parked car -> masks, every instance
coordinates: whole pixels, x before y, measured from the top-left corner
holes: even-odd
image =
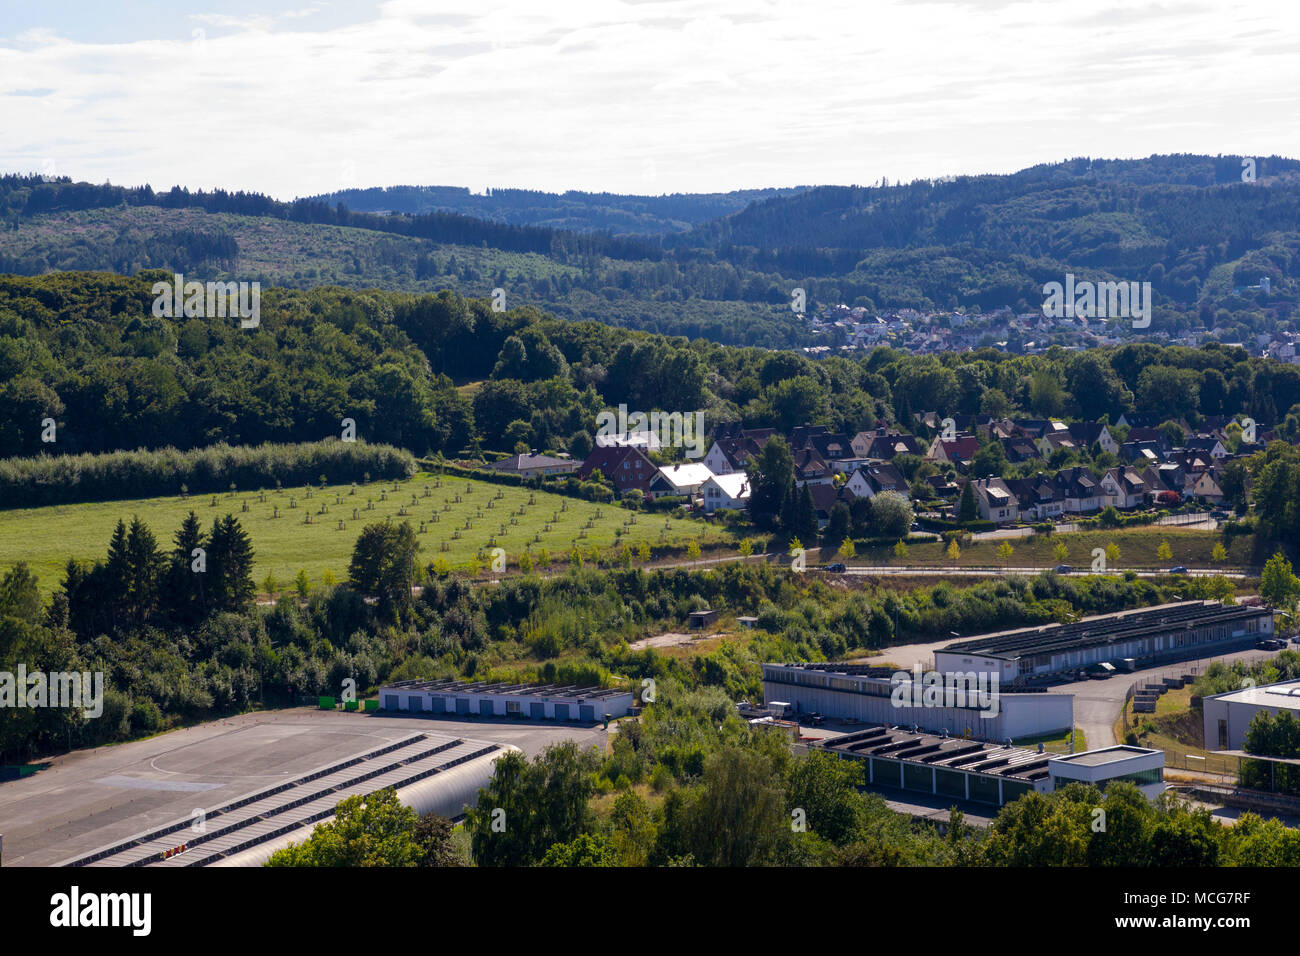
[[[1062,564],[1057,566],[1053,569],[1056,574],[1068,574],[1072,573],[1072,568],[1070,565]]]

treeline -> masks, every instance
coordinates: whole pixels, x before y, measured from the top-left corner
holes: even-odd
[[[189,518],[165,546],[139,521],[116,529],[105,561],[70,564],[57,592],[43,605],[35,578],[20,564],[0,579],[0,670],[91,670],[105,673],[105,716],[87,722],[74,713],[27,715],[37,722],[0,739],[0,751],[28,756],[66,745],[92,745],[152,732],[184,719],[206,719],[260,705],[298,704],[306,695],[338,692],[349,677],[363,690],[406,677],[615,684],[649,678],[723,690],[732,699],[761,695],[762,660],[825,660],[858,651],[964,633],[1041,623],[1169,601],[1173,590],[1144,579],[1007,578],[963,588],[945,584],[899,593],[880,586],[844,591],[767,564],[726,565],[711,571],[574,568],[560,577],[510,576],[489,589],[429,573],[420,566],[415,545],[399,526],[373,526],[357,543],[347,583],[300,581],[272,606],[251,605],[250,554],[233,516],[205,529]],[[630,642],[665,629],[680,628],[691,611],[707,607],[759,617],[757,630],[687,660],[629,648]],[[1209,595],[1213,579],[1194,579],[1178,589],[1181,596]],[[417,598],[408,588],[415,580],[425,585]]]
[[[439,212],[394,216],[349,211],[348,207],[305,199],[283,202],[255,192],[193,191],[178,185],[165,192],[155,192],[151,186],[125,187],[10,174],[0,177],[0,220],[120,206],[156,206],[169,209],[199,208],[209,212],[269,217],[298,223],[332,225],[366,229],[440,242],[473,246],[481,244],[506,251],[539,253],[565,259],[571,256],[601,255],[616,259],[653,259],[662,255],[656,243],[592,233],[571,232],[538,226],[509,225],[452,213]]]
[[[1081,352],[1052,348],[1042,355],[1018,356],[990,349],[925,357],[881,347],[861,357],[814,360],[797,353],[725,346],[552,318],[528,307],[495,313],[487,302],[445,293],[431,296],[341,289],[264,290],[259,327],[241,330],[237,321],[153,317],[151,286],[171,275],[146,271],[135,278],[69,273],[36,278],[0,277],[0,456],[47,452],[44,421],[55,419],[58,450],[79,453],[153,447],[309,441],[340,435],[342,419],[353,418],[359,439],[453,457],[472,449],[512,452],[521,447],[585,455],[593,443],[596,413],[625,402],[630,410],[704,411],[707,429],[726,422],[784,430],[816,423],[851,434],[884,421],[917,430],[916,414],[1062,417],[1115,422],[1122,414],[1197,424],[1208,416],[1246,416],[1289,439],[1300,433],[1300,368],[1213,343],[1197,349],[1140,343]]]
[[[0,508],[38,507],[47,505],[190,494],[203,494],[291,485],[408,478],[415,470],[414,459],[408,452],[386,445],[330,440],[296,445],[268,444],[249,447],[232,447],[223,443],[186,452],[173,448],[73,455],[44,455],[0,460]]]

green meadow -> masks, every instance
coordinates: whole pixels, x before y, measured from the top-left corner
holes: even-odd
[[[68,559],[104,559],[116,521],[139,516],[153,531],[160,549],[167,552],[184,516],[193,509],[207,530],[214,518],[234,513],[250,536],[256,553],[254,575],[260,590],[269,572],[283,589],[291,586],[299,570],[305,571],[312,586],[320,585],[328,574],[345,581],[354,541],[367,523],[408,520],[419,533],[421,567],[443,560],[453,569],[488,568],[493,547],[504,549],[509,570],[514,571],[526,549],[536,559],[543,550],[562,562],[576,544],[585,555],[592,549],[607,553],[627,542],[634,550],[643,541],[652,548],[729,540],[725,533],[696,519],[671,518],[534,490],[421,472],[404,481],[201,495],[178,496],[0,511],[0,571],[22,559],[37,573],[42,592],[48,595],[58,588]]]

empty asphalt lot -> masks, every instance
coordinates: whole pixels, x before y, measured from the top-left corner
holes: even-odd
[[[0,784],[0,826],[6,867],[51,865],[259,789],[420,731],[514,746],[531,755],[562,739],[603,747],[605,733],[597,726],[539,722],[368,715],[297,708],[225,719],[131,743],[72,753],[48,760],[46,768],[29,777]]]

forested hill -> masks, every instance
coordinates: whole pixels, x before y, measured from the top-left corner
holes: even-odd
[[[1156,281],[1165,295],[1192,304],[1216,265],[1242,258],[1241,270],[1255,282],[1259,273],[1279,270],[1288,276],[1300,221],[1300,161],[1274,157],[1255,160],[1255,181],[1244,183],[1241,157],[1162,156],[1130,161],[1081,160],[1032,167],[1009,176],[988,175],[870,187],[819,187],[793,196],[775,197],[667,241],[672,248],[713,248],[738,265],[826,276],[876,272],[872,252],[923,249],[937,256],[965,252],[1018,270],[1026,280],[1064,268],[1110,270],[1123,279]]]
[[[795,352],[736,348],[553,318],[529,307],[494,313],[486,300],[332,288],[263,290],[259,326],[244,329],[238,320],[153,316],[152,283],[171,277],[149,270],[131,279],[104,273],[67,273],[33,278],[0,277],[0,457],[175,447],[311,442],[339,436],[343,418],[354,419],[358,437],[424,454],[462,455],[465,449],[566,451],[581,458],[591,449],[597,413],[624,402],[630,409],[702,410],[709,429],[723,421],[782,430],[811,422],[851,434],[882,421],[913,422],[913,411],[978,414],[996,397],[999,414],[1097,418],[1138,411],[1161,420],[1247,414],[1293,441],[1300,432],[1300,368],[1215,344],[1196,349],[1142,343],[1083,351],[1054,348],[1041,355],[1012,355],[992,350],[919,356],[883,347],[860,357],[810,358]],[[54,444],[45,441],[47,417],[58,426]]]
[[[748,194],[647,197],[571,193],[558,196],[506,189],[476,198],[447,189],[432,190],[433,197],[500,221],[449,211],[383,214],[307,199],[285,204],[258,194],[118,187],[30,177],[0,177],[0,273],[36,275],[63,270],[113,271],[128,275],[152,268],[300,288],[328,285],[482,296],[504,289],[510,305],[532,305],[566,318],[766,348],[843,344],[847,333],[818,330],[791,310],[792,289],[804,289],[809,314],[842,303],[874,313],[912,308],[944,324],[949,312],[1035,314],[1043,304],[1043,286],[1068,274],[1096,281],[1151,282],[1155,319],[1148,332],[1114,328],[1120,338],[1196,344],[1206,338],[1235,343],[1295,330],[1294,314],[1300,301],[1300,161],[1258,156],[1248,178],[1240,157],[1162,156],[1130,161],[1074,160],[1019,172],[896,185],[820,187],[762,198],[735,210]],[[1035,329],[1036,346],[1096,344],[1073,328]],[[1005,323],[982,320],[968,346],[1010,340]],[[385,205],[390,194],[419,210],[411,189],[362,191],[347,197]],[[890,341],[911,347],[926,336],[923,324]],[[647,233],[614,236],[627,216]],[[682,232],[666,228],[711,213],[719,214]]]
[[[467,188],[446,186],[397,186],[385,188],[351,189],[311,197],[307,200],[333,206],[340,204],[359,212],[418,215],[433,212],[447,212],[515,225],[527,225],[582,232],[605,232],[615,235],[655,236],[686,231],[696,225],[730,215],[757,201],[798,193],[806,188],[740,190],[724,193],[650,195],[629,195],[567,191],[561,194],[521,189],[490,189],[484,194],[471,193]]]

